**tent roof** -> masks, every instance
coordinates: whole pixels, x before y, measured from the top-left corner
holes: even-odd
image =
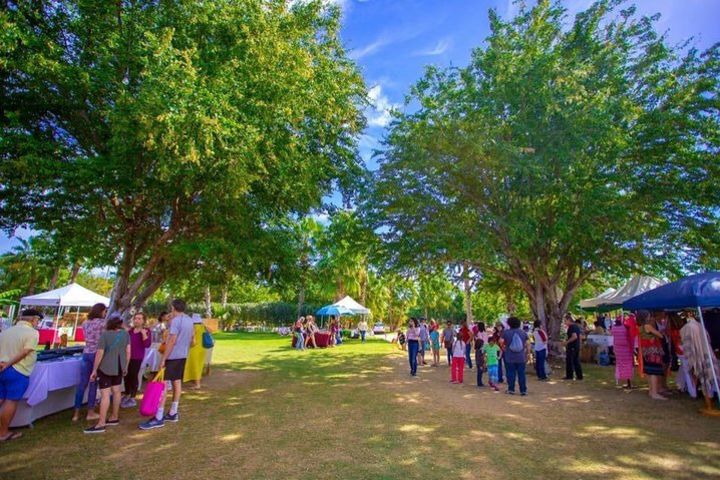
[[[370,310],[360,304],[349,296],[345,296],[344,298],[332,304],[336,306],[341,306],[346,308],[350,310],[354,313],[364,315],[370,313]]]
[[[680,309],[694,307],[720,307],[720,272],[707,272],[707,273],[692,275],[654,289],[625,302],[624,307],[631,310],[646,309]]]
[[[595,309],[600,305],[604,303],[608,297],[612,296],[617,290],[613,288],[609,288],[598,296],[593,298],[582,300],[579,303],[580,308],[587,310],[591,310]]]
[[[634,276],[624,285],[613,294],[605,298],[605,300],[598,306],[605,307],[620,307],[629,300],[643,293],[656,288],[667,283],[667,282],[648,276]]]
[[[353,311],[349,309],[342,306],[332,304],[323,307],[319,309],[315,314],[319,316],[334,315],[338,316],[349,315],[354,315]]]
[[[100,295],[76,283],[72,283],[66,286],[46,292],[21,298],[20,304],[30,306],[51,306],[55,307],[62,306],[90,307],[97,303],[109,304],[109,298]]]

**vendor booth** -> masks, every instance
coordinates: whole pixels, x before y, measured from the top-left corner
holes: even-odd
[[[83,341],[84,337],[77,327],[77,321],[79,317],[79,309],[85,307],[91,307],[99,302],[109,306],[109,298],[100,295],[76,283],[72,283],[66,286],[46,292],[21,298],[20,303],[20,310],[31,306],[38,307],[51,307],[56,309],[55,319],[51,328],[41,328],[39,344],[54,344],[59,342],[59,338],[62,333],[68,334],[68,338],[73,338],[77,341]],[[64,310],[76,308],[75,324],[72,329],[68,328],[61,333],[57,327],[57,320]]]
[[[706,407],[702,412],[711,415],[720,415],[717,410],[712,409],[709,392],[714,392],[720,396],[720,389],[718,385],[718,361],[712,349],[709,338],[703,313],[707,309],[720,307],[720,272],[709,272],[701,274],[692,275],[654,289],[631,299],[623,303],[624,308],[630,310],[667,310],[672,311],[692,309],[697,316],[698,323],[695,319],[691,319],[683,329],[688,328],[689,337],[695,338],[690,343],[693,347],[692,357],[689,352],[685,352],[694,374],[698,378],[705,393]]]
[[[45,361],[38,361],[31,375],[28,388],[18,406],[18,410],[11,425],[13,427],[29,425],[37,419],[73,407],[76,385],[80,382],[81,356],[66,355],[51,358]],[[20,309],[31,307],[52,307],[56,309],[56,315],[49,328],[39,328],[39,345],[59,343],[61,334],[66,333],[70,339],[74,334],[75,340],[84,339],[80,328],[76,327],[80,308],[92,306],[97,303],[109,304],[109,299],[93,292],[77,284],[73,283],[64,287],[40,294],[23,297],[20,302]],[[77,307],[75,327],[58,328],[57,319],[63,310]]]

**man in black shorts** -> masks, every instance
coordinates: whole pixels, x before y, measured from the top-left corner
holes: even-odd
[[[185,313],[186,303],[182,300],[176,299],[171,302],[170,325],[165,350],[161,359],[160,368],[165,368],[164,378],[166,382],[166,390],[172,388],[173,398],[169,413],[164,415],[165,394],[161,400],[160,406],[154,418],[141,424],[139,428],[145,430],[163,427],[166,421],[173,422],[179,422],[178,408],[181,395],[182,383],[185,365],[190,347],[195,343],[193,322],[191,317]]]

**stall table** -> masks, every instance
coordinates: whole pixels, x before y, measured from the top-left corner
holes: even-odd
[[[330,344],[331,334],[328,332],[319,332],[315,333],[315,342],[319,348],[326,348]],[[292,340],[292,347],[294,348],[296,346],[297,338],[293,333]],[[313,348],[311,343],[307,347]]]
[[[73,407],[76,387],[80,382],[82,357],[67,357],[57,360],[37,362],[31,375],[29,385],[22,399],[19,403],[17,412],[10,426],[17,427],[31,425],[35,420]]]

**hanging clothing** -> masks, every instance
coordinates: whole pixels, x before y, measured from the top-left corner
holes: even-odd
[[[634,357],[633,353],[634,347],[628,328],[624,325],[613,325],[611,328],[611,333],[613,337],[613,347],[615,355],[615,375],[616,381],[621,382],[632,380],[634,373]]]
[[[692,317],[681,329],[680,332],[684,357],[691,372],[698,380],[703,391],[708,395],[715,391],[712,370],[715,369],[716,375],[720,377],[720,369],[718,369],[718,363],[712,351],[708,357],[707,340],[708,342],[707,334],[700,323]]]

